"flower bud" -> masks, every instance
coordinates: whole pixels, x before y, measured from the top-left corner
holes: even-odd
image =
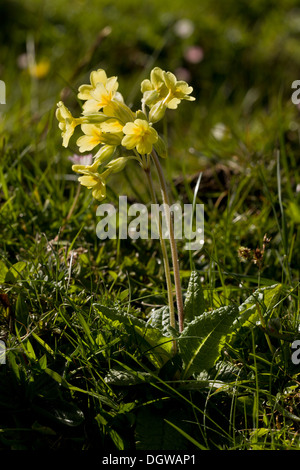
[[[154,104],[150,110],[149,115],[149,121],[153,123],[154,123],[162,119],[164,116],[166,108],[162,101],[158,101],[155,105]]]
[[[107,107],[106,108],[111,117],[115,117],[117,119],[122,123],[125,124],[125,123],[134,121],[135,117],[135,115],[127,105],[119,101],[111,101]]]
[[[163,139],[159,136],[158,135],[158,139],[156,143],[154,143],[154,146],[155,150],[160,157],[162,158],[166,158],[167,156],[167,148],[165,143]]]
[[[82,118],[82,122],[85,124],[100,124],[108,120],[109,119],[111,119],[111,117],[104,114],[104,113],[99,112],[97,113],[91,113],[86,115]]]
[[[110,169],[111,169],[112,173],[117,173],[123,170],[128,160],[128,158],[126,157],[120,157],[107,164],[106,167]]]
[[[97,172],[99,166],[99,162],[97,161],[93,161],[95,162],[90,165],[82,165],[76,164],[72,165],[72,170],[75,172],[85,174],[89,174]]]
[[[147,122],[147,117],[143,111],[139,110],[135,112],[136,116],[136,119],[146,120]]]
[[[98,161],[96,162],[101,163],[105,161],[110,159],[113,155],[115,151],[116,147],[117,146],[105,144],[107,145],[103,145],[95,155],[95,161]]]

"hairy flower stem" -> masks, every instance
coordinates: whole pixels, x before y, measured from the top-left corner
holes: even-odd
[[[170,326],[176,329],[175,315],[173,299],[172,285],[171,278],[170,269],[167,251],[166,244],[162,232],[162,228],[161,221],[158,215],[157,225],[158,224],[159,235],[162,253],[164,265],[165,274],[167,287],[168,299],[170,319]],[[144,168],[148,183],[152,200],[154,204],[157,204],[157,200],[153,182],[151,174],[150,168]],[[174,353],[176,350],[176,343],[174,340]]]
[[[171,251],[173,267],[175,287],[177,307],[178,318],[179,324],[179,332],[183,332],[183,327],[184,313],[182,293],[180,275],[178,256],[177,247],[174,234],[174,229],[170,214],[169,210],[166,218],[167,222],[170,240]],[[159,159],[155,151],[153,149],[152,154],[153,161],[156,168],[160,183],[163,202],[166,207],[170,208],[170,202],[168,194],[168,190],[162,167],[161,166]]]

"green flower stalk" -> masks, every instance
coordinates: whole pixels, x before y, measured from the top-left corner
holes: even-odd
[[[151,173],[151,165],[154,165],[158,175],[162,198],[165,206],[170,207],[167,185],[159,158],[166,158],[166,144],[153,125],[164,118],[167,109],[176,110],[182,100],[192,101],[196,99],[191,96],[193,89],[186,82],[178,80],[172,72],[166,72],[156,66],[150,73],[150,79],[143,80],[141,87],[142,96],[141,103],[141,109],[134,112],[125,104],[122,95],[118,90],[119,86],[117,77],[108,77],[103,69],[91,72],[89,84],[80,85],[78,92],[78,98],[84,101],[80,118],[74,118],[71,113],[61,101],[57,105],[56,116],[59,122],[64,147],[67,147],[76,127],[81,127],[82,134],[76,142],[80,152],[95,151],[92,165],[73,165],[73,170],[81,175],[78,179],[82,185],[92,190],[92,195],[96,200],[101,201],[106,198],[106,182],[111,174],[122,171],[129,160],[135,159],[144,171],[153,203],[156,203],[157,199]],[[166,213],[167,226],[169,234],[173,268],[179,330],[182,331],[184,314],[182,297],[178,256],[173,224],[170,213]],[[170,324],[174,329],[176,324],[169,261],[165,241],[162,235],[161,224],[158,219],[158,225],[167,286],[170,320]]]

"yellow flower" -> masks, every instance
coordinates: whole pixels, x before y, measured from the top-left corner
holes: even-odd
[[[183,100],[193,101],[196,99],[190,95],[194,89],[186,83],[186,82],[182,80],[178,81],[175,75],[170,72],[164,72],[163,75],[165,83],[168,89],[168,94],[164,101],[167,107],[171,109],[176,109],[179,103]]]
[[[86,101],[83,106],[83,113],[84,115],[92,113],[95,113],[103,108],[103,112],[105,112],[105,108],[109,105],[113,99],[115,95],[115,85],[112,81],[110,84],[105,86],[103,83],[98,83],[95,89],[90,92],[91,98]]]
[[[128,160],[136,157],[120,157],[107,164],[106,168],[104,172],[100,174],[97,171],[100,165],[99,160],[95,160],[92,165],[80,165],[76,164],[72,166],[73,171],[82,174],[78,179],[81,184],[89,189],[93,189],[92,194],[95,199],[99,200],[103,200],[106,196],[106,180],[111,173],[117,173],[123,170]]]
[[[82,123],[82,118],[74,118],[71,113],[65,105],[61,101],[57,104],[56,117],[59,122],[59,128],[62,130],[63,146],[67,147],[70,139],[74,132],[74,130],[77,125]]]
[[[99,69],[96,71],[92,71],[90,75],[90,83],[92,84],[87,85],[85,84],[80,86],[79,89],[78,98],[82,100],[88,100],[93,98],[91,94],[92,91],[95,90],[98,84],[101,84],[108,87],[108,89],[113,89],[117,90],[118,86],[117,77],[113,76],[113,77],[108,78],[106,73],[103,69]]]
[[[85,186],[89,189],[93,189],[92,194],[95,199],[100,201],[106,198],[106,184],[105,180],[101,174],[97,173],[96,173],[88,175],[84,175],[78,178],[79,182],[84,186]]]
[[[107,116],[116,118],[124,125],[126,122],[134,120],[135,116],[129,107],[125,105],[123,97],[118,91],[118,84],[117,77],[113,76],[108,78],[105,71],[101,69],[91,72],[90,79],[91,84],[87,85],[81,85],[79,88],[78,98],[84,100],[83,109],[83,115],[89,117],[93,115],[93,119],[97,119],[96,116],[101,109]]]
[[[122,140],[122,145],[129,149],[136,148],[140,154],[147,154],[151,153],[153,144],[158,141],[158,135],[155,129],[152,128],[146,120],[137,119],[133,122],[129,122],[124,126],[123,131],[125,135]]]
[[[99,200],[103,200],[106,196],[106,177],[112,172],[109,170],[100,174],[97,171],[99,166],[99,162],[95,161],[92,165],[73,165],[72,170],[83,175],[78,178],[78,180],[81,184],[89,189],[93,189],[92,194],[95,199]]]
[[[81,85],[79,88],[78,98],[86,101],[83,106],[83,114],[86,115],[97,112],[102,109],[106,111],[113,100],[123,103],[123,97],[118,91],[117,93],[118,85],[117,77],[115,76],[108,78],[105,71],[101,69],[90,73],[90,85]]]
[[[181,100],[187,100],[192,101],[196,99],[189,94],[194,90],[183,80],[178,81],[175,75],[170,72],[166,72],[156,66],[151,72],[149,81],[149,79],[144,80],[141,85],[141,90],[143,94],[143,100],[145,104],[149,106],[152,112],[152,116],[149,116],[151,121],[154,122],[162,118],[164,114],[165,108],[176,109]]]
[[[89,124],[84,124],[80,127],[85,135],[82,136],[78,138],[76,143],[77,143],[80,152],[90,151],[91,150],[95,147],[103,142],[102,138],[102,134],[103,134],[99,125]]]
[[[82,136],[77,139],[77,143],[80,152],[90,151],[95,147],[100,144],[119,145],[123,136],[122,132],[122,127],[118,126],[114,120],[108,120],[112,122],[105,121],[107,122],[98,125],[92,124],[82,124],[81,129],[85,135]]]
[[[48,59],[43,59],[41,61],[30,66],[29,67],[29,72],[31,76],[35,78],[40,79],[44,78],[48,73],[50,68],[50,63]]]
[[[143,99],[146,104],[150,107],[156,103],[165,99],[168,94],[168,90],[164,81],[163,72],[159,67],[155,67],[150,74],[150,79],[145,79],[141,84],[141,90],[143,94]]]

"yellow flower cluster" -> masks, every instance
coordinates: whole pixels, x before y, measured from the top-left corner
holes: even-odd
[[[152,122],[156,122],[164,117],[164,115],[167,108],[172,109],[176,109],[181,100],[187,100],[192,101],[196,99],[189,94],[194,90],[184,81],[177,81],[176,76],[170,72],[166,72],[157,67],[156,67],[151,71],[150,80],[148,79],[144,80],[141,85],[141,90],[143,94],[143,102],[150,107],[149,120]]]
[[[82,108],[82,116],[75,119],[61,100],[57,105],[56,115],[62,132],[63,146],[67,147],[76,127],[80,126],[83,134],[76,140],[80,152],[90,151],[100,146],[94,156],[94,161],[92,165],[73,165],[73,170],[83,175],[79,177],[80,184],[92,189],[93,197],[98,200],[106,198],[106,181],[109,174],[121,171],[129,159],[137,159],[142,166],[145,161],[144,157],[150,155],[154,147],[157,153],[162,157],[166,156],[165,144],[152,125],[163,118],[167,108],[176,109],[181,100],[195,100],[190,95],[192,88],[186,82],[180,81],[170,72],[166,72],[157,67],[152,70],[149,80],[144,80],[141,85],[141,90],[143,94],[142,103],[142,110],[134,112],[124,103],[124,99],[118,90],[119,84],[116,76],[108,77],[103,68],[90,73],[90,83],[81,85],[78,91],[78,98],[84,101]],[[131,150],[134,155],[126,155],[126,150]],[[149,113],[146,112],[146,105],[149,109]]]

